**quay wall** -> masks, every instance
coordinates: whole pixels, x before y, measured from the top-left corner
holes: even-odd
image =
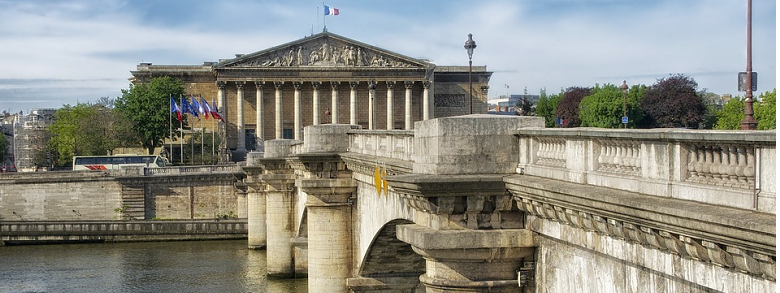
[[[0,221],[0,245],[77,242],[117,242],[140,241],[206,240],[229,239],[245,239],[247,235],[247,223],[245,219],[213,220],[175,220],[163,221],[141,220],[113,221]]]

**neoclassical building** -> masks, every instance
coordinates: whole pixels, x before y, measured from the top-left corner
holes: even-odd
[[[303,126],[327,123],[354,124],[366,129],[413,129],[415,121],[473,113],[485,113],[489,79],[492,74],[485,66],[473,66],[471,76],[471,101],[469,101],[469,66],[438,66],[426,60],[413,58],[325,31],[308,37],[250,54],[236,54],[235,58],[194,65],[156,65],[142,62],[132,74],[132,83],[144,83],[156,76],[170,76],[184,80],[186,94],[216,101],[226,123],[227,148],[239,153],[262,148],[262,141],[274,139],[303,139]],[[217,124],[210,120],[192,121],[193,127],[215,131]]]

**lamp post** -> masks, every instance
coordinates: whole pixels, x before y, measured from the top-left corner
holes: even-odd
[[[744,112],[745,116],[740,125],[742,130],[756,130],[758,122],[753,116],[754,112],[752,93],[752,48],[752,0],[748,0],[747,29],[747,56],[746,77],[745,88],[746,92],[745,99],[745,107]]]
[[[622,122],[624,126],[624,129],[627,129],[628,118],[627,113],[627,109],[626,98],[628,87],[625,80],[624,80],[622,85],[620,87],[623,97],[623,113]]]
[[[469,58],[469,93],[468,97],[469,105],[469,114],[473,114],[472,101],[472,80],[471,76],[472,70],[472,57],[473,51],[477,46],[475,42],[472,38],[472,34],[470,32],[468,35],[468,39],[465,43],[464,47],[467,51]]]

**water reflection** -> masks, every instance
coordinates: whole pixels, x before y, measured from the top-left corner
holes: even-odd
[[[156,242],[134,243],[80,244],[0,247],[0,292],[296,292],[307,292],[307,279],[285,280],[267,280],[266,275],[266,252],[261,250],[250,250],[246,248],[246,241],[194,241],[190,242]]]

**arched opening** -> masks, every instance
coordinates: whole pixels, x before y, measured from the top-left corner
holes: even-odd
[[[396,225],[413,224],[410,220],[396,219],[385,224],[375,236],[364,258],[359,271],[359,277],[350,281],[349,287],[356,292],[365,292],[379,290],[413,290],[423,288],[419,281],[419,276],[425,273],[425,261],[423,257],[413,251],[411,245],[401,241],[396,236]]]

